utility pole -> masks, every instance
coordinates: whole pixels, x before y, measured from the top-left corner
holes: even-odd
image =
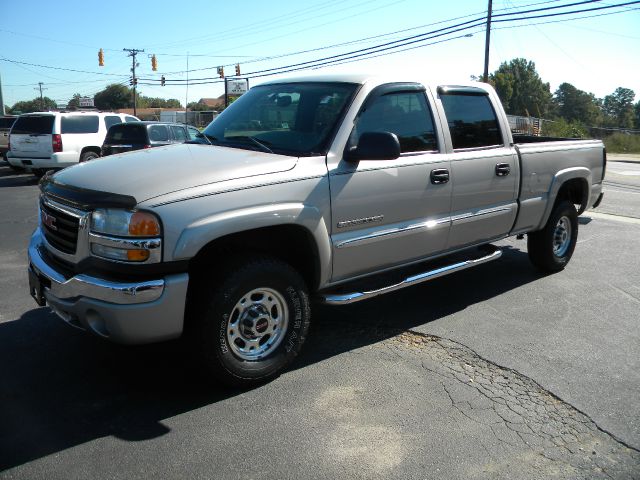
[[[492,10],[492,0],[488,0],[487,24],[486,29],[485,51],[484,66],[483,78],[483,82],[488,83],[488,71],[489,59],[490,37],[491,24]]]
[[[5,109],[4,101],[3,96],[2,89],[1,76],[0,79],[0,115],[4,116],[6,114]]]
[[[39,87],[33,89],[38,90],[39,88],[40,96],[40,110],[43,111],[44,111],[44,105],[43,96],[43,92],[42,94],[43,89],[42,85],[43,85],[43,82],[38,82]],[[44,89],[45,91],[46,89],[46,88]]]
[[[133,94],[134,116],[137,116],[137,96],[136,92],[137,86],[137,80],[135,72],[135,69],[138,64],[136,62],[136,55],[139,53],[143,53],[145,49],[129,49],[123,48],[123,51],[129,52],[128,56],[132,57],[132,67],[131,71],[132,71]]]

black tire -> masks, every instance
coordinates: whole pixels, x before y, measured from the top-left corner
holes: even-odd
[[[86,151],[81,155],[80,159],[80,163],[92,160],[99,158],[99,154],[93,151]]]
[[[207,371],[216,379],[232,386],[247,387],[275,378],[298,354],[306,337],[310,321],[310,303],[306,285],[301,276],[289,265],[277,259],[269,257],[252,257],[245,260],[231,262],[232,266],[217,285],[196,288],[194,301],[195,307],[189,317],[190,339]]]
[[[564,199],[556,204],[545,226],[542,230],[528,234],[528,252],[530,260],[534,266],[545,272],[558,272],[565,268],[572,256],[577,242],[578,230],[578,216],[574,205]]]

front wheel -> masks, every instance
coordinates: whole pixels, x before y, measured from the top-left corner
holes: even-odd
[[[300,275],[289,265],[277,259],[269,257],[257,257],[235,263],[218,285],[198,289],[195,300],[197,306],[191,319],[194,335],[192,339],[206,369],[217,379],[234,386],[249,386],[275,377],[297,356],[306,337],[310,321],[310,305],[306,286]]]
[[[528,234],[528,252],[530,260],[538,269],[548,272],[556,272],[565,268],[572,256],[577,242],[578,230],[578,217],[574,205],[567,201],[561,201],[554,208],[545,226],[542,230]]]

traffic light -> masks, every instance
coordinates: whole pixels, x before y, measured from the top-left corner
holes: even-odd
[[[104,53],[102,48],[101,48],[98,53],[99,66],[104,66]]]
[[[152,69],[153,71],[157,71],[157,60],[155,55],[156,54],[152,55],[151,60]]]
[[[161,86],[165,86],[165,77],[163,74],[161,77]]]
[[[133,85],[137,85],[138,83],[138,79],[134,77],[133,80]]]
[[[217,68],[217,72],[220,78],[224,78],[224,67],[220,66],[218,67]]]
[[[133,77],[130,77],[129,81],[129,85],[132,86],[133,86]]]
[[[240,76],[241,75],[240,66],[239,64],[236,64],[235,68],[235,72],[236,76]]]

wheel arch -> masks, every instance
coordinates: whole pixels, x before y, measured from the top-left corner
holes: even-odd
[[[592,180],[591,171],[585,167],[576,167],[559,171],[554,177],[548,195],[548,200],[541,222],[538,226],[538,230],[544,227],[558,202],[565,200],[579,206],[578,211],[578,216],[588,207]]]

